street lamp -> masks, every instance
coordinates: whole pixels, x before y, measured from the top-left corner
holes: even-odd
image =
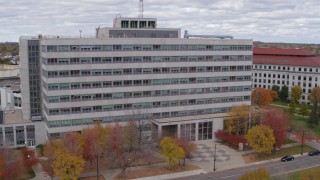
[[[217,170],[216,169],[216,164],[215,166],[216,158],[216,146],[218,144],[214,144],[216,145],[214,147],[215,147],[214,152],[214,166],[213,171]]]
[[[303,151],[304,141],[305,130],[306,131],[304,128],[302,135],[302,139],[301,150],[301,155],[303,155]]]

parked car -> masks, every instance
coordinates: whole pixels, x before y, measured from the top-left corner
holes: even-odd
[[[288,155],[286,156],[285,156],[282,158],[281,159],[282,162],[290,161],[294,160],[294,157],[292,155]]]
[[[320,150],[316,149],[316,150],[311,151],[307,154],[310,156],[319,155],[320,154]]]

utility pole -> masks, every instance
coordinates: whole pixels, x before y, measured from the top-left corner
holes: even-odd
[[[81,37],[82,29],[80,29],[79,31],[80,35],[80,39]]]
[[[214,166],[213,171],[217,170],[216,169],[216,164],[215,166],[216,158],[216,145],[218,144],[215,144],[214,155]]]

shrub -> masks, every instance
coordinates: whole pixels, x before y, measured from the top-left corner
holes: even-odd
[[[221,130],[217,130],[219,131],[215,132],[215,136],[223,142],[229,144],[232,148],[237,149],[238,149],[239,145],[239,143],[243,143],[244,146],[247,142],[244,136],[240,135],[236,135],[230,134],[227,132]]]
[[[42,158],[44,150],[44,145],[42,144],[40,144],[35,147],[39,150],[38,153],[39,151],[39,156],[41,156]]]

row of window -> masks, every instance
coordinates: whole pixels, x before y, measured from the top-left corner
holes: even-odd
[[[228,92],[234,92],[247,91],[251,91],[251,86],[229,86],[227,87],[216,87],[202,88],[180,89],[163,90],[147,91],[124,92],[109,93],[87,94],[70,95],[52,96],[46,97],[48,96],[43,95],[45,100],[50,103],[65,102],[85,101],[100,100],[112,99],[135,98],[147,97],[168,96],[186,95],[199,94],[217,93]]]
[[[209,104],[220,103],[235,102],[248,101],[250,100],[250,96],[235,96],[233,97],[226,97],[210,98],[194,99],[176,100],[168,101],[146,102],[137,103],[119,104],[111,104],[105,105],[91,106],[64,108],[62,108],[46,109],[47,114],[50,115],[54,115],[73,114],[82,113],[103,112],[110,111],[129,110],[142,109],[155,108],[164,107],[185,106],[194,105]]]
[[[56,127],[76,126],[83,125],[89,125],[93,124],[97,122],[105,123],[120,122],[124,122],[132,120],[148,120],[160,118],[178,117],[199,115],[210,114],[224,113],[230,110],[230,107],[222,107],[220,108],[219,108],[197,109],[193,110],[175,111],[169,112],[156,113],[136,114],[131,115],[113,116],[95,118],[77,119],[68,120],[64,120],[46,121],[47,122],[47,126],[51,128]]]
[[[137,68],[115,69],[96,69],[90,70],[92,69],[82,70],[74,70],[52,71],[47,71],[43,70],[43,76],[50,78],[64,77],[93,76],[125,75],[129,75],[152,74],[158,74],[181,73],[189,73],[212,72],[222,72],[245,71],[251,71],[251,65],[247,66],[204,66],[182,67],[166,67],[160,68],[156,67],[152,68]]]
[[[80,64],[95,64],[118,63],[141,63],[152,62],[156,63],[163,62],[190,62],[213,61],[251,61],[253,56],[249,55],[228,55],[220,56],[222,55],[217,55],[215,56],[146,56],[124,57],[88,57],[60,58],[42,58],[42,63],[46,65],[57,65]]]
[[[217,77],[208,77],[186,78],[173,78],[163,79],[141,80],[134,80],[108,81],[86,82],[63,83],[51,83],[47,84],[43,81],[43,87],[48,90],[60,90],[77,89],[100,88],[113,87],[117,87],[140,86],[158,85],[181,84],[189,84],[202,83],[225,82],[250,81],[251,81],[251,76],[219,76]]]
[[[288,71],[305,72],[317,72],[319,71],[318,68],[304,68],[300,67],[284,66],[268,65],[254,65],[255,70],[256,69],[273,70],[279,70]]]
[[[120,45],[122,44],[118,44],[114,45],[52,45],[42,46],[42,52],[86,52],[109,51],[251,51],[253,46],[249,45],[205,45],[207,44],[192,45],[180,44],[182,45],[177,44],[169,45],[159,45],[161,44],[153,45],[132,44]]]
[[[275,78],[289,79],[290,77],[291,76],[287,74],[287,75],[284,74],[280,75],[282,74],[278,74],[262,73],[254,73],[255,78],[256,77],[260,77],[267,78],[265,77],[272,78],[270,77]],[[308,76],[310,77],[302,76],[296,76],[290,75],[292,76],[292,80],[303,80],[304,82],[308,80],[310,82],[319,80],[318,79],[318,77],[314,77]]]

